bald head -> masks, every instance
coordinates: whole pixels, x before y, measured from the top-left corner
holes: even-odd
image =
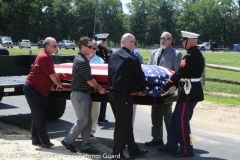
[[[57,50],[57,44],[56,40],[52,37],[47,37],[44,41],[44,48],[45,52],[49,55],[55,54]]]
[[[167,32],[163,32],[161,35],[160,40],[160,45],[162,49],[165,49],[169,47],[170,46],[171,46],[172,41],[172,37],[171,33]]]
[[[126,33],[122,36],[121,41],[121,46],[127,48],[131,51],[134,49],[136,41],[134,35],[133,35],[130,33]]]
[[[162,36],[166,36],[171,39],[172,39],[172,37],[171,33],[167,32],[163,32],[162,35]]]
[[[44,41],[44,48],[52,42],[56,42],[56,40],[52,37],[47,37]]]

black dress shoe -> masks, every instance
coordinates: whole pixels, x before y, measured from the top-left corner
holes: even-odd
[[[98,123],[99,122],[107,123],[109,121],[105,119],[98,119]]]
[[[77,151],[73,146],[72,144],[67,144],[66,142],[62,141],[61,142],[66,148],[68,150],[74,153],[78,152]]]
[[[162,148],[158,148],[157,150],[164,153],[171,153],[173,152],[169,150],[164,147]]]
[[[173,155],[176,157],[193,157],[193,154],[186,155],[182,153],[181,154],[180,152]]]
[[[42,144],[40,141],[41,140],[32,140],[32,145],[40,145],[45,148],[51,148],[51,147],[55,145],[51,143],[51,142],[46,144]]]
[[[50,147],[54,146],[54,144],[50,142],[50,143],[45,144],[41,144],[42,147],[47,148],[52,148]]]
[[[100,152],[99,151],[95,149],[91,148],[87,148],[89,149],[81,150],[81,153],[96,154]]]
[[[134,159],[147,154],[148,152],[148,150],[139,150],[139,151],[132,155],[129,156],[131,157],[129,158]]]
[[[96,137],[92,134],[90,134],[90,138],[94,138]]]
[[[32,145],[41,145],[41,142],[38,140],[32,140]]]
[[[151,140],[153,141],[147,142],[145,142],[146,147],[147,146],[156,145],[163,145],[164,144],[163,140],[155,141]]]

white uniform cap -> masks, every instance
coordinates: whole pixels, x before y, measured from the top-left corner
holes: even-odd
[[[201,35],[194,33],[185,31],[181,31],[182,35],[182,38],[180,40],[182,41],[186,39],[196,39]]]
[[[94,35],[96,36],[98,40],[106,40],[108,35],[110,34],[106,33],[100,33],[102,34],[98,34]]]

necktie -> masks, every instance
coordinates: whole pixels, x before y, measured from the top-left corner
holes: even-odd
[[[162,49],[161,53],[158,57],[157,62],[157,64],[158,66],[161,60],[162,54],[163,56],[164,49]]]

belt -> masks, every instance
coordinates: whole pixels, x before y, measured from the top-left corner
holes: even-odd
[[[200,78],[191,78],[191,80],[190,78],[191,82],[198,82],[202,79]]]
[[[90,93],[91,93],[91,91],[83,90],[79,90],[79,92]]]
[[[126,93],[130,93],[130,92],[118,90],[114,89],[109,89],[112,91],[114,91]]]

